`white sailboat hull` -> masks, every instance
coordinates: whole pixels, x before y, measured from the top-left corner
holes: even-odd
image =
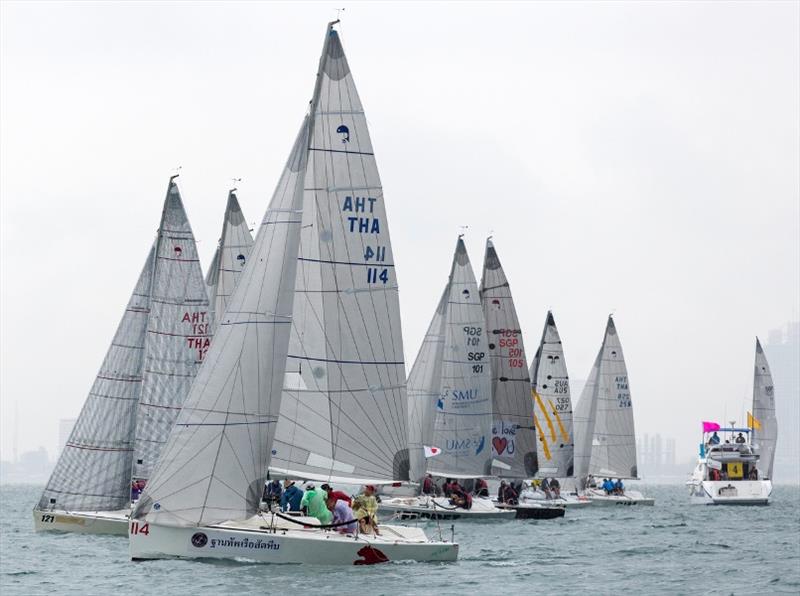
[[[708,480],[700,481],[692,479],[686,482],[690,489],[690,500],[692,504],[711,505],[768,505],[772,489],[772,483],[768,480],[751,480],[733,481],[729,480],[713,481]]]
[[[589,489],[579,494],[589,499],[591,506],[654,506],[655,499],[651,497],[645,497],[639,491],[631,490],[626,490],[624,495],[607,495],[604,491],[595,489]]]
[[[520,504],[539,503],[546,505],[552,505],[570,508],[577,508],[590,506],[591,502],[589,498],[582,495],[561,493],[561,497],[557,498],[547,499],[543,492],[527,490],[521,493],[519,500]]]
[[[125,536],[128,532],[128,524],[130,509],[106,512],[70,512],[54,510],[45,510],[33,509],[33,515],[36,532],[48,531],[69,532],[91,534],[118,535]]]
[[[256,517],[241,523],[228,522],[224,524],[206,527],[175,527],[135,521],[130,522],[130,555],[132,560],[172,558],[185,558],[246,559],[269,563],[295,563],[329,565],[362,565],[404,560],[424,562],[441,562],[456,561],[458,553],[458,544],[451,542],[430,542],[421,529],[400,526],[380,525],[380,536],[342,534],[335,531],[302,526],[290,527],[283,523],[270,528],[266,519]],[[316,520],[297,518],[315,524]]]
[[[379,506],[379,512],[386,514],[393,514],[398,518],[403,520],[426,519],[452,520],[513,519],[517,513],[512,510],[498,508],[490,499],[481,497],[474,497],[471,509],[456,507],[450,504],[449,499],[442,497],[418,496],[420,497],[399,497],[382,500]]]

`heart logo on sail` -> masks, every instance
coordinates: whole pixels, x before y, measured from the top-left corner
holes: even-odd
[[[496,453],[500,455],[504,452],[508,444],[508,440],[504,437],[494,437],[492,441],[493,447]]]

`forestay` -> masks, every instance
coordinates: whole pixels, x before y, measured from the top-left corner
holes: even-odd
[[[530,371],[534,410],[534,419],[538,437],[537,448],[537,476],[565,478],[573,476],[574,468],[573,416],[569,381],[562,343],[552,313],[548,311],[539,347],[534,358]]]
[[[433,433],[437,402],[441,395],[441,374],[444,349],[444,317],[449,296],[449,283],[440,299],[408,378],[407,387],[409,408],[409,436],[410,480],[419,481],[425,474],[427,465],[424,448],[433,446]]]
[[[536,473],[536,439],[533,421],[533,402],[531,398],[530,383],[522,335],[509,284],[491,239],[487,239],[480,293],[486,325],[487,344],[491,371],[493,418],[491,437],[493,473],[502,478],[529,478]]]
[[[397,282],[383,193],[364,111],[337,32],[331,30],[322,60],[319,98],[312,116],[315,122],[309,149],[308,170],[286,376],[274,446],[271,470],[276,474],[289,477],[347,482],[387,482],[409,478],[406,381]]]
[[[156,244],[156,258],[152,277],[150,313],[144,347],[144,364],[141,395],[137,407],[132,479],[146,479],[150,476],[200,366],[210,345],[212,333],[208,298],[194,238],[174,176],[169,183]]]
[[[206,277],[207,291],[210,300],[212,329],[216,329],[224,315],[230,297],[249,256],[253,243],[252,235],[241,209],[235,193],[236,189],[231,189],[228,195],[221,235],[210,267]]]
[[[757,338],[754,372],[754,385],[752,411],[760,426],[753,429],[752,441],[760,457],[758,466],[763,476],[773,480],[773,467],[778,428],[775,410],[774,386],[769,365],[759,340]]]
[[[459,236],[450,274],[444,328],[445,340],[441,370],[440,396],[436,404],[433,444],[442,449],[442,453],[428,461],[429,472],[445,476],[473,477],[491,474],[491,453],[490,438],[492,417],[491,374],[488,359],[488,345],[483,312],[476,282],[463,240]]]
[[[588,474],[604,477],[637,478],[636,449],[632,403],[626,366],[620,342],[613,320],[609,317],[602,346],[592,372],[582,395],[576,416],[576,428],[579,420],[587,426],[580,429],[578,449],[580,457],[588,457]],[[584,398],[589,400],[584,406]],[[583,460],[582,468],[587,465]]]
[[[73,511],[110,511],[124,509],[130,505],[130,479],[133,445],[135,412],[141,389],[143,354],[149,309],[154,253],[152,247],[106,355],[74,427],[63,449],[38,505],[39,509],[55,509]]]

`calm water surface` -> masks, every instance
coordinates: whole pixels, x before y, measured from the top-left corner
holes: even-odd
[[[31,510],[42,488],[31,486],[1,486],[0,491],[0,592],[1,596],[45,594],[117,595],[180,594],[324,593],[417,594],[424,593],[469,595],[525,592],[543,594],[587,592],[594,594],[745,594],[800,593],[800,487],[776,486],[770,507],[714,507],[690,506],[683,486],[653,486],[645,491],[657,498],[655,508],[603,508],[569,512],[561,520],[456,523],[456,538],[462,547],[459,562],[451,564],[400,563],[368,567],[337,567],[283,566],[241,562],[159,561],[130,563],[125,538],[66,534],[34,534]],[[433,523],[426,526],[429,534],[437,532]]]

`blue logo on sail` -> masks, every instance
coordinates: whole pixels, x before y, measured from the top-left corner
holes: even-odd
[[[336,130],[342,137],[342,143],[348,143],[350,140],[349,129],[346,125],[342,124]]]
[[[239,261],[242,267],[244,266],[246,261],[246,257],[242,254],[240,254],[236,257],[237,259],[237,261]]]
[[[477,455],[484,449],[485,443],[485,436],[481,436],[480,440],[475,452],[475,455]]]

